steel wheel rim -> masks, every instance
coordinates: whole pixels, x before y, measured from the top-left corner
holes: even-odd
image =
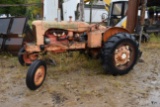
[[[44,66],[40,66],[36,71],[34,77],[34,84],[37,86],[39,86],[43,81],[45,77],[45,67]]]
[[[135,54],[135,50],[132,44],[128,43],[122,43],[124,44],[120,44],[119,47],[118,45],[114,52],[114,63],[116,68],[122,70],[129,68],[132,64],[134,60]]]

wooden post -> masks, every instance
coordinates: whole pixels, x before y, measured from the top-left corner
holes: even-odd
[[[139,41],[139,45],[141,45],[141,42],[144,28],[145,18],[145,13],[147,4],[147,0],[144,0],[142,5],[141,16],[141,28]]]
[[[127,30],[131,33],[133,33],[136,26],[137,21],[138,11],[139,1],[141,0],[129,0],[128,8],[127,15]]]
[[[85,21],[84,12],[84,0],[80,0],[80,12],[81,10],[80,14],[81,12],[80,19],[81,21]]]
[[[90,4],[91,2],[90,13],[90,25],[92,22],[92,10],[93,4],[93,0],[91,0]]]

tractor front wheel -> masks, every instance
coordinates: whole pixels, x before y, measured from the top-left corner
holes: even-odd
[[[31,53],[27,53],[24,48],[23,46],[19,51],[18,54],[18,59],[20,64],[24,66],[25,65],[30,65],[34,60],[38,59],[38,53],[35,52]]]
[[[128,73],[133,67],[136,63],[139,55],[139,46],[135,39],[135,37],[127,33],[118,33],[113,36],[107,41],[104,44],[102,50],[102,60],[104,69],[114,75],[122,75]]]
[[[35,90],[40,87],[43,83],[45,79],[46,75],[46,68],[47,70],[46,63],[44,61],[40,60],[37,60],[33,62],[29,68],[27,73],[26,82],[27,87],[31,90]]]

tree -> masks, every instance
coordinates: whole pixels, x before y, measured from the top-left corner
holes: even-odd
[[[10,6],[6,7],[0,7],[0,14],[6,14],[8,18],[9,15],[14,16],[24,16],[26,12],[26,7],[18,6]],[[0,4],[2,5],[2,4],[6,5],[4,4],[12,4],[10,5],[17,4],[22,4],[26,3],[26,0],[0,0]]]
[[[38,16],[42,16],[42,10],[43,12],[42,7],[42,5],[39,5],[35,6],[31,6],[27,7],[27,11],[26,14],[30,20],[31,19],[36,18]],[[27,0],[27,3],[41,3],[41,0]]]

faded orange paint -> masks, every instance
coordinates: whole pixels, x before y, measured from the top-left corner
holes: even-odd
[[[43,28],[46,30],[53,28],[61,29],[75,32],[85,32],[89,30],[90,25],[88,23],[75,21],[76,22],[64,21],[59,22],[55,21],[41,21],[42,25],[43,23]]]
[[[106,29],[106,27],[99,25],[98,26],[95,24],[89,25],[88,23],[75,21],[76,22],[68,21],[63,21],[59,22],[53,21],[49,21],[35,20],[37,21],[33,21],[32,25],[35,26],[36,36],[36,45],[41,46],[39,45],[44,45],[44,35],[47,30],[50,29],[54,28],[59,29],[68,30],[69,32],[68,31],[69,35],[67,36],[71,37],[70,36],[72,37],[73,36],[73,32],[81,33],[86,32],[94,31],[96,30],[100,30],[98,31],[102,33],[100,34],[104,33],[104,32]]]
[[[85,49],[86,47],[86,43],[85,42],[79,43],[80,42],[75,42],[74,44],[69,46],[68,48],[69,50],[80,49]]]
[[[35,52],[40,52],[41,50],[39,46],[35,44],[28,44],[28,42],[25,46],[25,48],[26,52],[30,53]]]
[[[39,21],[35,21],[32,23],[35,27],[36,33],[36,45],[27,45],[27,52],[40,52],[40,45],[44,45],[44,36],[47,31],[48,30],[53,28],[67,30],[68,32],[68,36],[69,36],[68,40],[72,39],[73,35],[74,35],[73,32],[81,33],[86,32],[88,35],[88,40],[87,44],[85,43],[76,43],[69,45],[68,43],[69,42],[63,41],[67,43],[64,44],[62,44],[61,42],[57,42],[56,37],[54,36],[50,38],[51,42],[50,45],[45,45],[44,50],[46,51],[59,52],[63,52],[67,50],[80,49],[84,49],[86,48],[86,44],[89,48],[100,48],[102,45],[102,41],[104,42],[106,41],[112,36],[117,33],[124,32],[128,32],[126,29],[118,27],[114,27],[110,28],[105,27],[98,24],[94,24],[90,25],[88,23],[82,22],[63,21],[59,22],[43,21],[37,20]],[[102,36],[103,32],[105,34]]]
[[[118,33],[120,33],[124,32],[129,33],[126,29],[118,27],[111,27],[113,28],[108,28],[105,32],[103,36],[103,42],[106,42],[109,38]]]
[[[45,32],[45,29],[44,29],[42,21],[38,20],[37,21],[33,21],[32,25],[35,26],[36,34],[36,45],[43,45],[44,43],[44,36],[43,36]]]
[[[43,36],[47,30],[52,28],[61,29],[67,30],[71,32],[87,32],[89,30],[90,26],[88,23],[82,22],[75,22],[61,21],[62,22],[49,21],[35,20],[37,21],[33,21],[32,25],[35,26],[36,34],[36,44],[39,45],[44,45],[44,38]]]
[[[45,50],[46,51],[47,51],[55,53],[59,53],[64,52],[67,50],[67,46],[66,48],[58,46],[52,45],[50,45],[46,47]]]
[[[57,52],[63,52],[67,50],[80,49],[85,49],[86,45],[85,43],[74,42],[74,44],[69,46],[63,45],[59,43],[60,44],[56,44],[48,45],[45,47],[45,51],[51,51],[56,53]]]
[[[102,33],[98,30],[96,31],[92,31],[87,34],[88,36],[88,41],[87,45],[89,45],[86,47],[93,48],[97,48],[101,47],[102,43]]]

